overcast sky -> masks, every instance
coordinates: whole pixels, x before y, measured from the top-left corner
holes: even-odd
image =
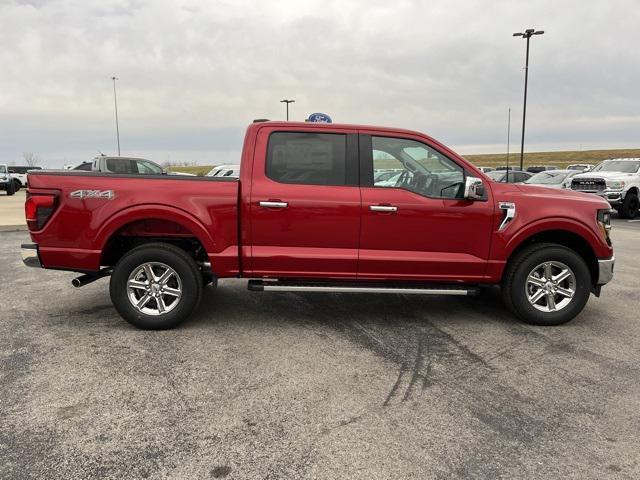
[[[517,149],[521,126],[525,41],[511,34],[532,27],[545,30],[546,34],[532,38],[527,123],[527,149],[533,151],[609,147],[640,147],[640,2],[636,0],[581,1],[577,0],[459,0],[223,1],[125,0],[119,1],[59,0],[26,1],[0,0],[0,162],[20,162],[24,151],[36,152],[51,167],[92,158],[100,150],[107,154],[117,153],[111,76],[116,74],[122,153],[164,161],[196,161],[205,165],[236,160],[246,125],[254,118],[284,119],[283,98],[292,98],[291,119],[302,120],[315,110],[330,114],[336,122],[388,125],[424,131],[464,153],[500,152],[506,149],[507,107],[512,107],[512,149]]]

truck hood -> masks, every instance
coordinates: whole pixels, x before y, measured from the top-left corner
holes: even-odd
[[[591,178],[600,178],[614,180],[623,180],[629,177],[635,176],[638,174],[619,172],[602,172],[599,171],[595,172],[589,172],[578,174],[572,177],[572,179]]]
[[[529,197],[534,199],[539,198],[542,204],[547,204],[550,202],[570,204],[574,203],[585,206],[589,205],[596,209],[610,208],[608,202],[597,195],[565,189],[550,188],[536,185],[494,183],[492,186],[497,201],[511,201],[512,197],[523,196]]]

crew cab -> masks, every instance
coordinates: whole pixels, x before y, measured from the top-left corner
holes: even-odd
[[[622,218],[633,219],[638,215],[640,206],[640,158],[617,158],[603,161],[587,173],[579,174],[573,177],[571,185],[572,190],[596,194],[607,200],[613,209],[614,207]]]
[[[110,276],[110,294],[115,308],[125,320],[142,329],[174,328],[198,307],[204,285],[226,278],[247,277],[250,291],[368,292],[437,295],[474,295],[484,286],[500,285],[506,306],[527,323],[552,326],[572,320],[583,308],[592,292],[597,295],[613,274],[614,259],[610,238],[609,204],[600,197],[570,191],[493,182],[470,163],[428,135],[408,130],[367,126],[266,121],[250,124],[245,135],[239,177],[179,177],[74,171],[31,171],[25,212],[33,243],[22,245],[25,265],[83,273],[72,281],[77,288],[103,276]],[[400,170],[400,177],[391,186],[374,181],[374,171]]]

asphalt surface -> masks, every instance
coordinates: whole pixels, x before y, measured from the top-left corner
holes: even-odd
[[[0,233],[0,479],[116,479],[159,478],[184,479],[232,478],[236,479],[315,478],[399,479],[502,478],[634,479],[640,477],[640,303],[637,290],[640,274],[640,223],[619,223],[613,234],[617,260],[615,277],[599,299],[592,296],[584,312],[570,324],[550,329],[520,324],[504,310],[494,289],[474,298],[355,294],[251,293],[242,280],[222,282],[217,290],[208,290],[197,314],[180,329],[163,332],[139,332],[120,319],[110,303],[106,278],[79,290],[70,287],[71,273],[24,268],[19,257],[19,244],[29,239],[25,232]]]

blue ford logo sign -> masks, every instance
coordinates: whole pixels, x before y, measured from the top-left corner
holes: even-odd
[[[310,114],[307,120],[308,122],[321,123],[332,123],[332,120],[330,116],[326,114],[322,113],[314,113]]]

